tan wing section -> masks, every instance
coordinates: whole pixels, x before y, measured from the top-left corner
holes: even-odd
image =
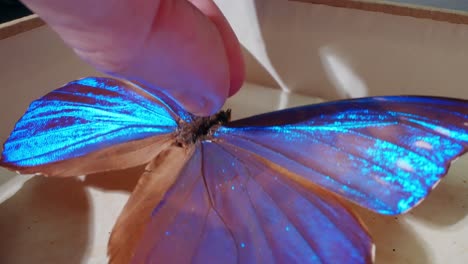
[[[114,264],[129,264],[135,252],[135,248],[141,238],[142,234],[148,223],[151,217],[152,212],[159,203],[168,189],[173,185],[186,163],[191,157],[194,151],[194,146],[187,149],[173,146],[163,151],[147,166],[146,171],[141,177],[130,198],[123,210],[114,227],[111,235],[108,247],[109,263]]]
[[[173,143],[174,135],[162,135],[125,143],[103,149],[81,157],[57,162],[40,166],[18,169],[13,167],[8,169],[16,170],[22,174],[39,174],[47,176],[53,176],[62,177],[86,175],[100,172],[125,169],[149,163],[155,157],[163,150],[167,148]]]

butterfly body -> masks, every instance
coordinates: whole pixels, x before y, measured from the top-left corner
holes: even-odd
[[[179,146],[186,146],[190,144],[193,144],[199,141],[212,139],[215,132],[219,127],[229,122],[231,117],[231,110],[221,111],[214,115],[209,117],[194,117],[194,120],[190,122],[186,122],[182,120],[179,120],[177,129],[175,133],[176,135],[176,144]]]
[[[74,176],[107,170],[116,170],[146,164],[146,169],[114,227],[108,249],[110,263],[368,263],[373,261],[373,243],[364,226],[343,199],[378,213],[391,215],[404,213],[420,203],[447,172],[452,161],[468,150],[468,101],[436,97],[404,96],[359,98],[300,107],[263,114],[230,122],[230,111],[223,111],[211,117],[196,117],[186,112],[169,97],[160,92],[147,90],[112,79],[90,77],[70,83],[32,103],[5,143],[0,165],[25,173],[40,173],[52,176]]]

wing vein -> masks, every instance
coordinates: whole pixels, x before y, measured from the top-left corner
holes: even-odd
[[[424,122],[427,123],[427,121],[423,119],[424,120],[421,120],[414,118],[405,117],[405,119],[401,119],[402,123],[403,122],[411,124],[408,126],[412,127],[416,127],[421,129],[422,130],[432,134],[436,134],[450,141],[455,144],[459,144],[455,139],[447,135],[434,130],[420,124],[420,122]]]
[[[131,102],[139,106],[140,107],[149,111],[164,118],[172,120],[174,120],[157,112],[153,109],[146,106],[140,103],[140,101],[136,100],[131,100]],[[78,94],[66,91],[54,91],[53,93],[67,94],[68,95],[83,97],[88,98],[95,99],[97,99],[90,96],[85,95],[81,94]],[[163,104],[165,107],[165,109],[170,111],[174,113],[175,114],[169,106],[164,103]],[[76,103],[78,102],[76,102],[73,104],[85,106],[90,104]],[[124,97],[126,97],[125,94],[116,92],[119,96]],[[152,95],[152,99],[156,99],[157,101],[163,103],[159,99],[153,96]],[[141,95],[135,91],[136,94],[146,99],[146,97]],[[49,99],[48,101],[54,101],[50,99]],[[96,107],[100,109],[102,108],[100,107]],[[107,91],[109,90],[104,90]]]
[[[236,263],[239,263],[240,260],[239,255],[238,240],[237,242],[233,232],[223,217],[219,212],[217,209],[213,199],[213,195],[210,191],[205,174],[204,159],[204,158],[203,158],[201,166],[202,166],[202,170],[201,170],[204,183],[206,189],[208,193],[209,200],[211,207],[211,208],[220,219],[226,228],[234,242],[236,247]],[[201,148],[202,154],[202,158],[203,156],[204,157],[204,150],[203,143]]]
[[[260,187],[267,196],[272,201],[275,206],[282,214],[288,221],[290,223],[297,229],[297,227],[289,218],[283,211],[281,207],[278,204],[276,200],[272,197],[270,193],[266,191],[262,185],[253,177],[252,178],[252,173],[248,167],[245,167],[245,171],[249,174],[245,176],[247,176],[249,182],[251,180],[253,181]],[[322,258],[317,252],[316,248],[308,242],[308,240],[300,233],[302,232],[297,232],[306,244],[307,243],[310,247],[310,248],[318,258],[319,258],[321,263],[323,263]],[[235,159],[242,164],[244,164],[241,160],[230,151],[221,145],[218,145],[222,148],[228,153]],[[257,216],[258,216],[257,210],[258,210],[252,200],[250,195],[250,191],[247,190],[247,195],[250,202]],[[268,240],[270,245],[271,239],[266,236],[262,225],[261,224],[263,233]],[[288,191],[292,189],[281,181],[282,185],[287,187]],[[285,176],[278,172],[276,172],[282,176]],[[307,198],[302,197],[305,199]],[[272,252],[274,252],[273,249]],[[334,223],[333,224],[336,226]]]
[[[73,144],[64,146],[60,148],[54,149],[50,151],[49,152],[34,156],[34,160],[35,159],[46,156],[52,153],[66,149],[73,149],[69,147],[71,147],[76,146],[88,141],[89,139],[97,136],[98,137],[102,137],[128,128],[147,127],[145,126],[127,126],[129,127],[125,127],[112,130],[102,134],[97,135],[93,135],[79,141],[75,141]],[[24,138],[20,140],[16,140],[15,143],[20,143],[23,141],[28,141],[28,138]],[[26,158],[18,160],[15,161],[16,163],[31,159],[32,158]],[[154,133],[154,135],[149,135],[142,138],[146,138],[158,135],[157,133]]]
[[[236,134],[235,137],[237,137],[241,138],[246,141],[250,142],[252,144],[257,145],[270,151],[275,153],[276,154],[281,156],[285,159],[294,163],[296,163],[318,174],[331,181],[341,185],[345,185],[343,182],[337,179],[331,177],[321,172],[314,168],[309,167],[304,164],[293,159],[287,156],[280,152],[278,152],[258,142],[255,142],[251,140],[240,135]],[[364,193],[358,190],[355,190],[360,197],[362,197],[369,198],[366,193]],[[228,142],[225,142],[225,143],[235,147],[236,146]],[[257,155],[253,152],[249,151],[251,153]],[[248,151],[248,150],[241,148],[244,150]],[[382,201],[378,200],[383,204]],[[310,180],[306,178],[309,182]]]

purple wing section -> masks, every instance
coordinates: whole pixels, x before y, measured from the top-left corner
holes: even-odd
[[[405,212],[420,202],[446,173],[452,160],[466,152],[468,144],[468,102],[456,99],[421,97],[376,97],[362,99],[348,100],[303,107],[261,115],[234,122],[218,130],[215,137],[231,145],[240,147],[265,158],[304,178],[362,206],[386,214],[397,214]]]
[[[316,194],[289,180],[281,174],[271,169],[244,150],[227,145],[223,146],[215,143],[204,142],[202,147],[197,150],[163,200],[154,211],[153,217],[138,247],[132,263],[233,263],[362,263],[370,262],[372,255],[372,242],[356,218],[331,196]]]
[[[171,108],[154,95],[120,81],[106,78],[95,78],[91,77],[72,82],[56,90],[33,102],[23,117],[19,120],[10,136],[4,145],[1,162],[2,166],[15,167],[31,167],[79,157],[104,148],[131,141],[174,132],[177,126],[176,115]]]
[[[196,253],[201,240],[205,232],[217,227],[222,228],[222,225],[214,214],[209,201],[209,197],[202,174],[202,160],[201,149],[198,147],[193,155],[180,174],[176,182],[168,191],[163,199],[153,212],[153,215],[140,242],[137,247],[132,263],[193,263],[191,260]]]
[[[236,263],[370,263],[372,243],[370,238],[353,215],[332,197],[303,187],[263,163],[255,156],[235,146],[205,142],[203,146],[204,161],[203,167],[208,188],[214,208],[232,235],[235,244],[237,259]]]

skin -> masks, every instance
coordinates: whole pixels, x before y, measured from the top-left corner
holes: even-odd
[[[114,76],[134,81],[155,88],[163,89],[177,100],[190,112],[203,116],[213,114],[221,108],[227,97],[236,93],[240,88],[244,80],[244,67],[239,43],[227,21],[212,0],[74,0],[23,0],[28,7],[44,19],[79,56],[98,70]]]

